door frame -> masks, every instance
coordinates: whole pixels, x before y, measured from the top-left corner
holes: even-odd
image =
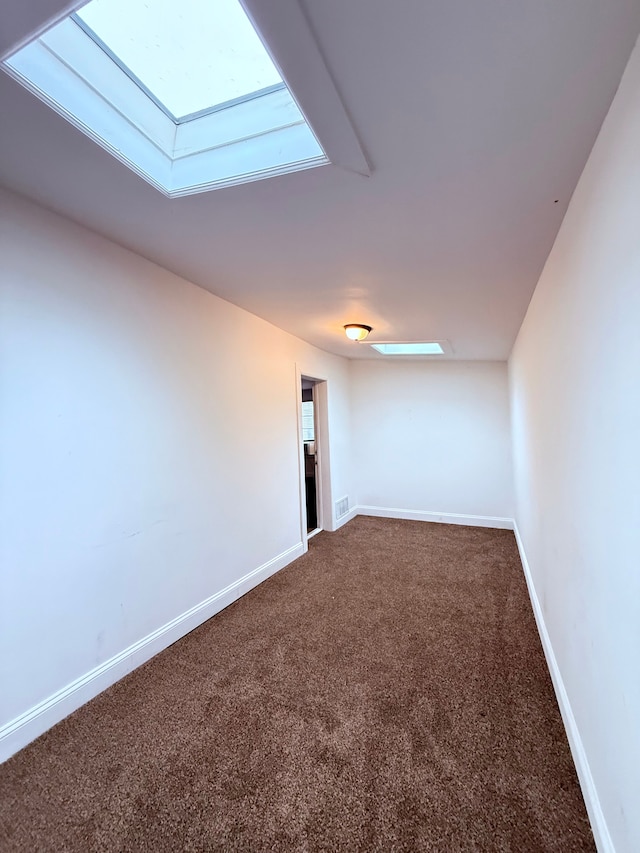
[[[297,443],[298,452],[300,521],[301,539],[304,553],[308,550],[308,541],[311,537],[307,531],[306,496],[304,446],[302,435],[302,382],[303,378],[314,383],[313,392],[316,460],[316,478],[317,530],[334,530],[333,522],[330,468],[328,402],[328,382],[326,378],[304,369],[304,365],[296,364],[295,374]]]

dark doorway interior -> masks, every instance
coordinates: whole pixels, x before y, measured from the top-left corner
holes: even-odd
[[[318,528],[317,493],[317,460],[314,401],[313,397],[314,385],[312,381],[302,378],[302,424],[304,455],[307,528],[307,533],[310,533]]]

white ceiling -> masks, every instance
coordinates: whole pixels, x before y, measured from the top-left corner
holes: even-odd
[[[640,0],[348,0],[304,1],[323,53],[373,170],[369,178],[329,166],[185,198],[166,199],[5,75],[0,73],[0,182],[85,225],[215,293],[326,350],[353,357],[384,358],[365,346],[347,341],[341,327],[349,321],[373,325],[371,340],[448,340],[455,358],[506,359],[572,192],[611,101],[640,28]],[[36,28],[38,8],[52,16],[56,0],[3,0],[3,26],[17,41],[25,27]],[[25,23],[23,5],[31,6]]]

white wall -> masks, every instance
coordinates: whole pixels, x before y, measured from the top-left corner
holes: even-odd
[[[517,522],[544,618],[610,836],[618,853],[636,853],[640,848],[640,50],[636,47],[617,95],[578,186],[531,303],[510,360]],[[601,848],[610,849],[604,827]]]
[[[296,368],[328,381],[332,494],[352,494],[347,361],[318,350],[90,232],[9,193],[0,192],[1,371],[0,472],[0,728],[188,610],[279,555],[295,555],[300,539]],[[41,721],[43,730],[52,722],[51,714]]]
[[[512,480],[507,371],[505,362],[443,362],[395,361],[376,362],[368,361],[351,361],[353,449],[359,505],[371,508],[411,511],[418,518],[420,513],[455,514],[500,518],[512,516]]]

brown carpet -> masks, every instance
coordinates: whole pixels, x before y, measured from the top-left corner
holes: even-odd
[[[527,594],[512,532],[359,517],[335,534],[321,534],[312,540],[310,552],[68,718],[0,768],[0,849],[4,851],[350,851],[589,851],[595,849]]]

